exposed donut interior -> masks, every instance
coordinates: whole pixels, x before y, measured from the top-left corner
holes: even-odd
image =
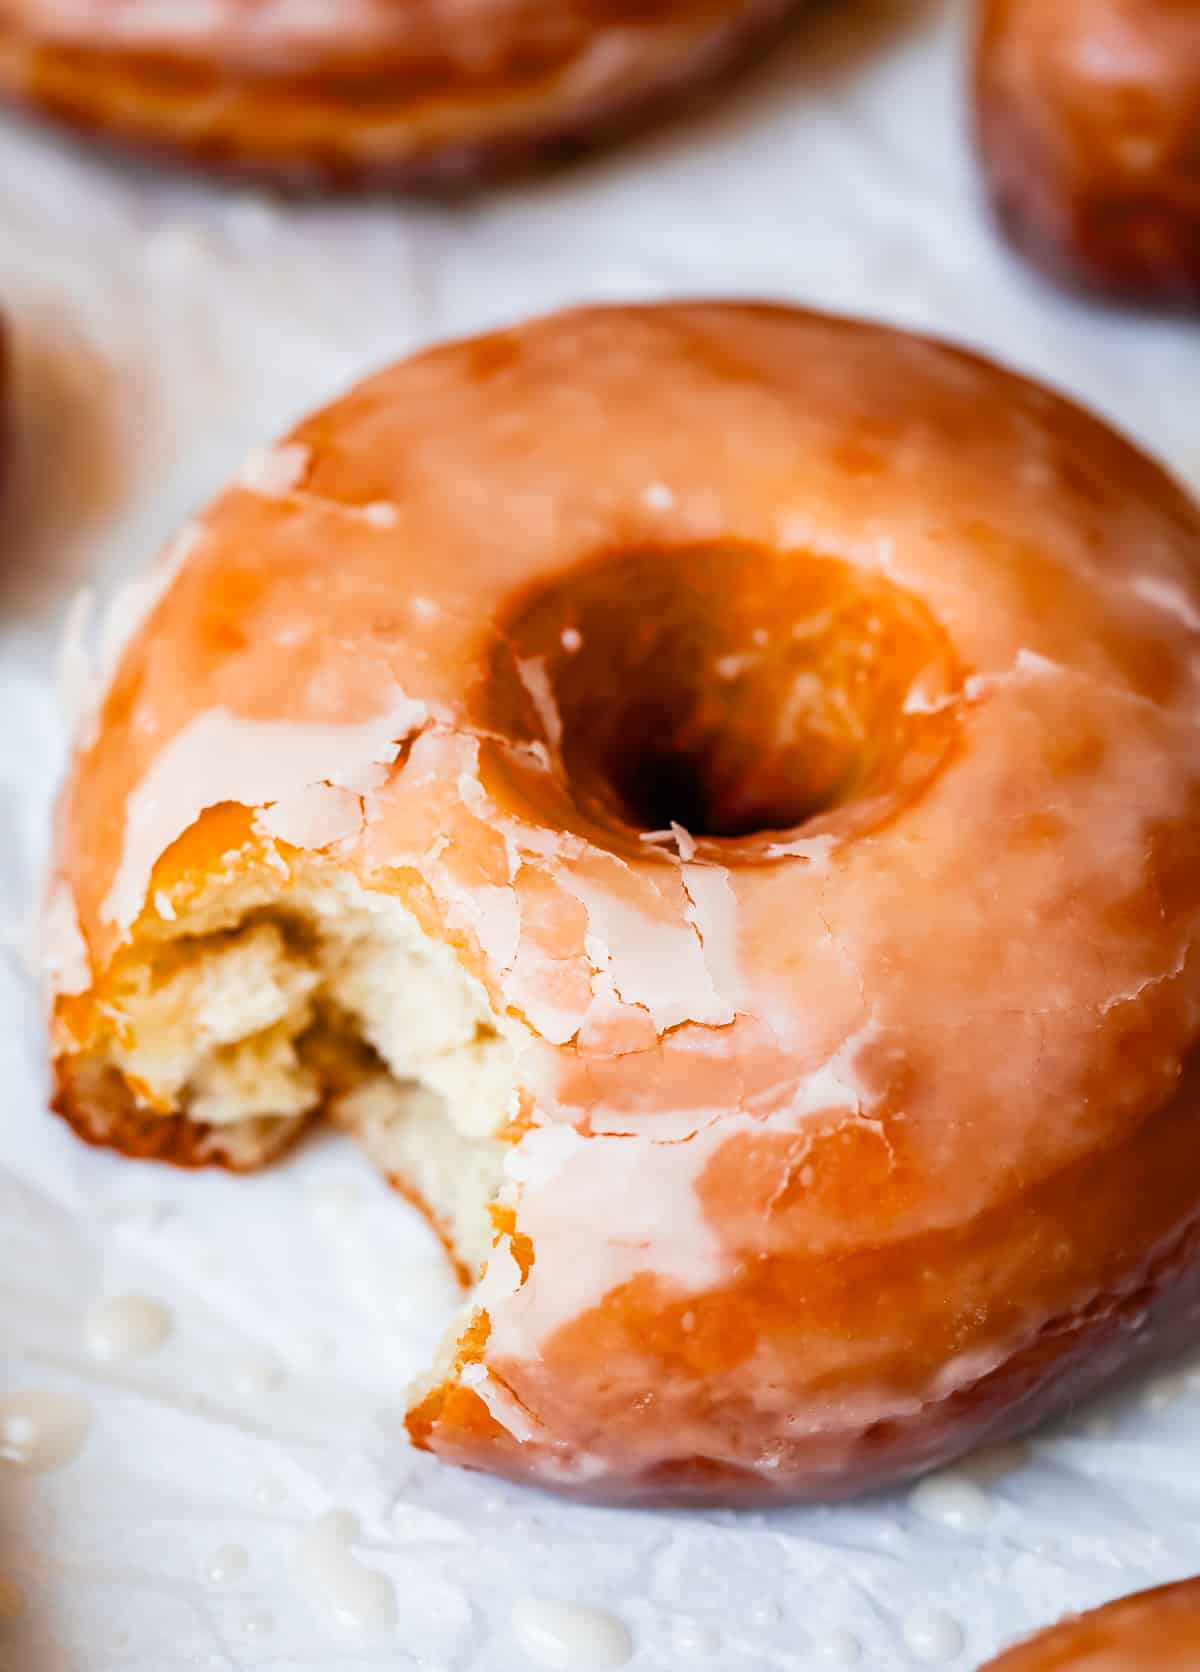
[[[825,558],[729,545],[606,557],[573,570],[517,602],[478,692],[475,729],[497,742],[492,768],[537,825],[651,859],[653,843],[717,844],[723,864],[760,863],[783,833],[874,824],[941,764],[954,735],[942,703],[959,676],[944,633],[916,599],[886,581]],[[502,1015],[451,945],[428,934],[399,897],[365,887],[329,852],[293,850],[272,866],[269,845],[255,864],[213,871],[179,910],[151,905],[103,980],[102,1022],[91,1016],[89,1044],[59,1067],[69,1081],[62,1107],[91,1137],[154,1153],[119,1136],[133,1101],[142,1130],[162,1117],[184,1116],[191,1160],[223,1159],[243,1168],[265,1163],[319,1113],[352,1134],[393,1183],[423,1204],[468,1279],[490,1251],[508,1128],[520,1113],[521,1018]],[[225,809],[245,834],[252,811]],[[113,1108],[113,1132],[96,1124]]]
[[[101,1051],[108,1071],[117,1070],[145,1108],[183,1114],[212,1131],[208,1140],[246,1167],[267,1160],[318,1110],[352,1134],[387,1176],[420,1199],[467,1272],[485,1258],[493,1232],[487,1206],[500,1185],[504,1144],[494,1136],[514,1111],[514,1051],[479,984],[463,970],[453,952],[424,934],[404,906],[386,895],[368,892],[334,865],[314,857],[282,887],[278,876],[262,872],[220,883],[116,972],[107,989],[117,1024]]]

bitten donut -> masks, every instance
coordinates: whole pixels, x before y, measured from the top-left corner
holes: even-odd
[[[983,1672],[1193,1672],[1200,1663],[1200,1580],[1193,1580],[1134,1595],[1084,1615],[1067,1620],[994,1660]]]
[[[293,0],[192,0],[183,7],[132,0],[0,0],[0,90],[83,131],[294,189],[362,184],[426,187],[463,184],[501,168],[538,160],[631,125],[662,104],[705,84],[746,56],[806,0],[530,0],[318,0],[298,7]]]
[[[408,1418],[415,1441],[448,1459],[608,1498],[811,1499],[877,1487],[1019,1429],[1200,1322],[1200,1067],[1200,511],[1156,466],[1090,416],[1001,369],[914,336],[770,306],[685,305],[576,312],[434,351],[372,378],[259,458],[171,547],[148,581],[143,614],[84,728],[62,803],[50,914],[57,1108],[88,1140],[175,1162],[259,1166],[321,1113],[359,1137],[387,1175],[426,1207],[475,1286]]]
[[[976,66],[977,125],[984,165],[998,219],[1017,245],[1040,266],[1064,281],[1134,301],[1192,308],[1200,305],[1200,6],[1189,0],[984,0]]]

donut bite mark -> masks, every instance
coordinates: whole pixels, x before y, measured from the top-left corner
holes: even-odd
[[[0,0],[0,88],[7,97],[91,136],[296,192],[355,187],[443,189],[467,186],[496,173],[560,157],[628,130],[739,67],[807,0],[558,0],[552,7],[528,0],[352,0],[298,9],[287,0],[200,0],[181,12],[135,0]]]
[[[683,304],[568,313],[422,355],[367,381],[249,466],[150,574],[142,615],[85,725],[61,802],[50,914],[57,1106],[90,1140],[186,1163],[261,1166],[319,1117],[341,1124],[430,1215],[475,1285],[408,1414],[413,1438],[444,1458],[579,1494],[629,1500],[824,1499],[876,1488],[1028,1427],[1128,1363],[1172,1344],[1199,1300],[1200,762],[1200,512],[1157,466],[1081,410],[980,360],[902,333],[771,306]]]
[[[1132,302],[1188,310],[1200,307],[1200,8],[1186,0],[983,0],[975,63],[975,109],[977,134],[987,186],[1000,225],[1024,254],[1058,281]]]
[[[983,1672],[1191,1672],[1200,1662],[1200,1580],[1190,1580],[1140,1593],[1079,1616],[1071,1617],[992,1661]]]

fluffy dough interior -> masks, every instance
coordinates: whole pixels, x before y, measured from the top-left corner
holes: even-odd
[[[369,892],[345,875],[313,863],[285,888],[269,877],[244,877],[215,887],[182,918],[163,922],[152,949],[122,970],[107,999],[113,1027],[104,1055],[133,1088],[143,1108],[221,1127],[251,1161],[258,1146],[264,1160],[277,1146],[279,1127],[319,1111],[350,1133],[394,1184],[424,1202],[464,1268],[476,1270],[488,1254],[493,1234],[489,1206],[500,1188],[505,1144],[497,1135],[516,1111],[515,1052],[482,987],[463,970],[452,950],[424,934],[409,911],[389,896]]]

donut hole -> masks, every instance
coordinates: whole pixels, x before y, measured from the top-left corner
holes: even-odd
[[[633,754],[627,764],[618,762],[614,771],[613,784],[628,811],[632,823],[647,831],[669,828],[674,824],[700,835],[732,835],[749,833],[758,827],[757,823],[744,831],[728,824],[721,818],[721,809],[712,805],[701,763],[685,754],[658,750],[651,744]]]
[[[945,753],[958,674],[945,634],[922,603],[888,580],[835,559],[728,544],[613,555],[586,563],[521,601],[504,630],[488,689],[486,722],[548,763],[557,794],[589,829],[641,837],[678,826],[699,840],[742,844],[879,811],[927,777]],[[536,774],[525,772],[528,790],[537,797]]]
[[[807,761],[756,762],[751,744],[734,747],[723,727],[712,735],[693,738],[686,722],[675,731],[666,731],[673,721],[670,713],[642,710],[626,716],[628,745],[617,751],[609,766],[609,783],[620,820],[643,835],[679,827],[696,837],[725,839],[746,837],[799,827],[836,804],[836,783],[819,780]]]

